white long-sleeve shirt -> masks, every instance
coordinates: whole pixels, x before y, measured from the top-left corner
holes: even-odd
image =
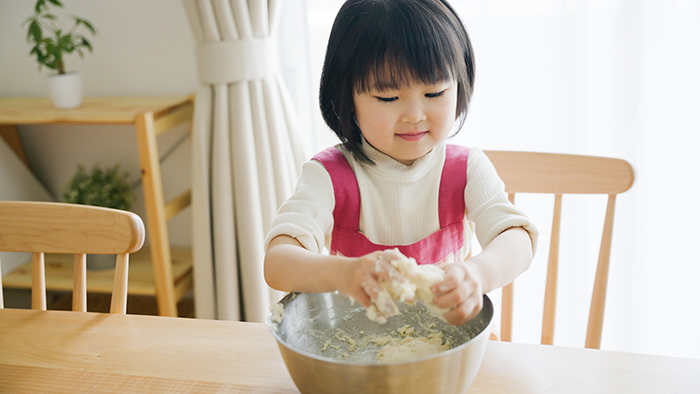
[[[366,154],[375,162],[374,166],[358,162],[341,145],[340,149],[352,167],[357,179],[361,199],[360,230],[372,243],[387,245],[408,245],[416,242],[439,230],[438,195],[441,175],[445,158],[445,143],[441,143],[429,153],[407,166],[378,151],[365,142],[363,146]],[[462,252],[462,260],[469,254],[474,231],[482,248],[503,231],[512,227],[522,227],[527,230],[535,248],[538,232],[535,225],[526,215],[508,201],[504,186],[495,169],[481,149],[471,148],[467,164],[467,184],[464,195],[469,225],[465,226],[465,242]],[[319,161],[312,160],[305,163],[294,194],[280,208],[265,241],[265,249],[273,238],[280,235],[287,235],[298,240],[305,249],[321,253],[325,247],[329,249],[333,226],[334,194],[330,175]]]

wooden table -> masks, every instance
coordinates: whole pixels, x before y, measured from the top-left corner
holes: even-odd
[[[172,259],[166,222],[190,204],[190,190],[186,191],[168,203],[164,201],[158,149],[156,137],[178,125],[192,120],[194,100],[193,96],[158,96],[154,97],[85,97],[82,107],[72,110],[60,110],[55,108],[47,97],[0,97],[0,134],[23,160],[28,164],[16,127],[17,125],[36,124],[134,124],[136,130],[145,200],[147,232],[151,258],[144,261],[153,267],[151,289],[157,295],[159,314],[169,316],[177,316],[177,302],[192,286],[191,252],[186,259],[187,269],[179,276],[173,276]],[[22,274],[25,270],[18,269],[3,280],[6,287],[21,288],[26,281]],[[99,283],[88,279],[88,292],[111,292],[111,283],[106,291]],[[49,275],[47,282],[47,290],[61,290],[52,284],[57,282]]]
[[[217,392],[299,393],[287,371],[275,342],[265,324],[217,321],[150,316],[0,309],[0,393],[127,392],[131,393],[190,392],[204,393]],[[490,341],[483,363],[469,393],[700,393],[700,360],[623,353],[595,350],[518,344]]]

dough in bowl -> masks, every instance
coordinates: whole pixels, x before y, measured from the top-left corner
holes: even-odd
[[[397,362],[405,361],[423,357],[441,352],[449,349],[450,345],[443,342],[441,332],[437,335],[432,335],[428,337],[408,337],[389,343],[380,350],[377,355],[377,361],[382,363]]]

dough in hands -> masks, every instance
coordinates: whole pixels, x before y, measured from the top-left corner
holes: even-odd
[[[446,273],[440,268],[433,265],[418,265],[414,258],[404,256],[398,249],[393,249],[401,258],[391,260],[390,264],[395,267],[404,280],[396,279],[380,282],[382,288],[373,303],[367,310],[366,316],[371,320],[383,324],[387,323],[387,318],[398,314],[398,309],[394,301],[404,302],[410,305],[414,305],[416,301],[422,302],[430,311],[444,321],[443,315],[447,310],[432,304],[433,294],[430,287],[444,279]]]

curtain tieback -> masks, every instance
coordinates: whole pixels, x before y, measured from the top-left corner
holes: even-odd
[[[258,80],[275,73],[278,66],[276,46],[275,40],[268,37],[242,40],[198,43],[196,47],[197,64],[200,84],[226,84],[243,81]]]

